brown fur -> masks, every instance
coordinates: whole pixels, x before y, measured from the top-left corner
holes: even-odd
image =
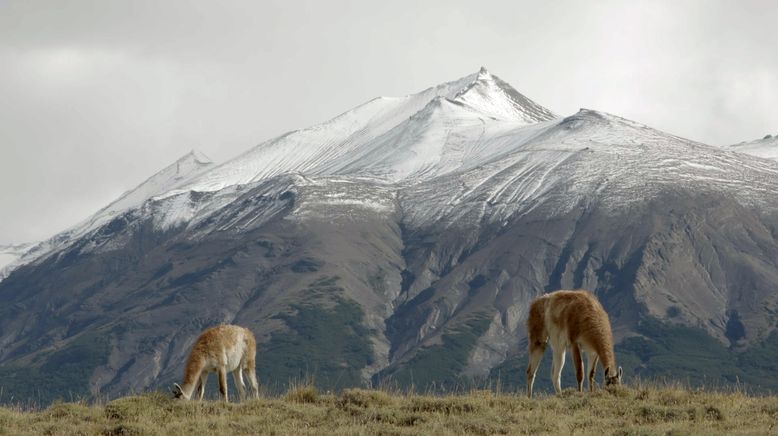
[[[601,361],[605,374],[606,384],[621,384],[622,368],[616,369],[611,328],[608,316],[596,297],[587,291],[579,290],[571,291],[561,290],[538,297],[531,303],[527,321],[529,360],[527,371],[527,383],[528,395],[532,397],[532,389],[538,365],[549,340],[554,354],[554,363],[552,367],[552,380],[557,393],[561,392],[560,376],[564,361],[565,350],[569,347],[572,353],[579,392],[583,387],[583,378],[584,370],[581,352],[586,352],[589,362],[588,384],[592,391],[597,361]]]
[[[205,384],[209,372],[216,372],[219,380],[220,393],[225,401],[228,401],[226,373],[231,371],[242,400],[244,396],[243,372],[248,376],[255,397],[258,397],[258,385],[255,372],[256,342],[253,333],[248,329],[234,325],[220,325],[208,329],[202,332],[195,342],[187,360],[182,385],[176,384],[173,391],[176,397],[189,399],[196,387],[201,400],[204,395]]]

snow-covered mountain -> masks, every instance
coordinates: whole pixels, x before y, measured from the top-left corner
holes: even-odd
[[[551,289],[581,287],[595,291],[608,310],[630,371],[641,375],[676,374],[679,368],[667,366],[662,354],[676,351],[649,344],[666,330],[645,327],[645,319],[698,330],[729,353],[762,344],[776,327],[778,268],[778,162],[686,140],[616,116],[588,109],[559,118],[483,68],[477,73],[406,96],[374,99],[321,124],[273,138],[218,166],[191,153],[77,226],[38,246],[0,285],[0,299],[9,303],[0,309],[0,368],[49,360],[48,353],[82,347],[81,339],[106,338],[105,348],[88,350],[95,363],[89,388],[112,393],[146,388],[178,378],[187,351],[199,329],[217,322],[243,323],[256,332],[264,358],[258,369],[261,377],[284,381],[298,376],[300,368],[316,368],[317,378],[329,388],[390,379],[400,384],[461,381],[461,376],[487,376],[522,355],[527,304],[535,296]]]
[[[147,200],[154,197],[181,197],[177,194],[192,192],[211,192],[259,181],[277,175],[295,173],[310,175],[349,175],[372,178],[386,182],[394,182],[410,179],[417,181],[465,168],[471,168],[504,151],[499,147],[481,147],[475,141],[481,136],[498,135],[503,131],[554,119],[554,114],[521,94],[482,67],[478,73],[402,97],[379,97],[346,112],[322,124],[289,133],[263,143],[217,167],[203,154],[193,151],[171,164],[78,225],[34,247],[18,260],[0,270],[0,280],[14,268],[63,247],[104,224],[125,211],[139,207]],[[162,222],[166,225],[179,223],[193,212],[186,201],[182,204],[173,201]]]
[[[764,138],[757,140],[730,145],[727,148],[733,151],[744,153],[768,159],[778,160],[778,135],[766,135]]]

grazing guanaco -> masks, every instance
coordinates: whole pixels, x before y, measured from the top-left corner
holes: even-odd
[[[607,313],[594,295],[584,290],[560,290],[536,298],[531,304],[527,320],[528,336],[529,360],[527,371],[527,394],[531,397],[537,368],[549,341],[553,350],[552,380],[556,394],[561,392],[561,371],[565,361],[566,348],[571,348],[579,391],[583,391],[583,377],[584,371],[581,352],[586,352],[588,360],[588,378],[589,390],[592,391],[596,366],[599,360],[604,367],[605,385],[616,385],[621,384],[623,372],[621,367],[616,368],[611,327]]]
[[[245,398],[245,387],[243,379],[243,371],[247,375],[253,391],[254,398],[258,398],[258,384],[255,372],[256,346],[255,338],[252,332],[246,328],[234,325],[218,325],[202,332],[195,342],[187,360],[182,385],[175,383],[173,389],[174,398],[191,399],[193,392],[197,388],[199,399],[203,399],[208,373],[217,372],[220,393],[224,401],[228,401],[227,384],[227,372],[231,372],[241,400]]]

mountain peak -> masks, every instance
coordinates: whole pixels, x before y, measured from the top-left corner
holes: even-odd
[[[468,106],[473,109],[495,119],[510,121],[518,121],[528,124],[546,121],[556,118],[554,113],[523,95],[506,82],[489,72],[485,67],[481,67],[478,73],[472,76],[472,80],[455,95],[453,99]]]
[[[195,149],[191,149],[190,152],[179,159],[179,162],[188,161],[193,161],[200,164],[209,164],[214,163],[209,157]]]

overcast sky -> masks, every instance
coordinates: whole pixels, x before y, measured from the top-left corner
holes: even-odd
[[[43,239],[76,223],[194,148],[220,163],[270,137],[325,120],[376,96],[404,95],[476,72],[482,65],[532,99],[563,116],[585,107],[614,113],[684,137],[716,145],[733,143],[778,133],[778,2],[772,1],[504,1],[246,1],[16,1],[0,0],[0,244]]]

